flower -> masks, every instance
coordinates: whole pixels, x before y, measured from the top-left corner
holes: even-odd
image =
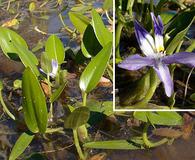
[[[151,17],[153,22],[154,28],[154,38],[135,20],[134,24],[135,30],[135,34],[139,45],[145,57],[143,57],[137,54],[128,57],[118,65],[121,68],[129,70],[137,70],[143,67],[148,66],[153,67],[153,68],[156,72],[159,78],[162,82],[164,86],[166,95],[169,97],[173,94],[174,90],[173,87],[173,83],[168,66],[170,64],[176,63],[183,64],[184,64],[190,67],[195,67],[195,53],[185,52],[181,52],[168,56],[166,56],[164,48],[163,39],[163,25],[160,15],[156,18],[154,14],[155,13],[151,13]]]
[[[57,75],[58,67],[58,61],[53,59],[52,60],[52,64],[51,62],[52,66],[52,71],[48,74],[53,78]]]
[[[50,73],[49,74],[50,77],[55,78],[57,74],[58,68],[58,61],[54,59],[52,59],[51,64],[51,68],[52,68]],[[40,68],[39,70],[43,73],[47,74],[44,70]]]

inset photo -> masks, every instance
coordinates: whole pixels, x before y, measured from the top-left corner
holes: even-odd
[[[115,110],[156,110],[178,110],[195,109],[195,40],[195,25],[194,21],[195,9],[194,1],[176,2],[167,3],[167,1],[130,1],[124,0],[122,1],[117,1],[115,8],[116,15],[115,34],[115,63]]]

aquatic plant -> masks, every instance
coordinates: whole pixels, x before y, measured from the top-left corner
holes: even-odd
[[[195,53],[185,52],[174,53],[173,55],[166,56],[166,50],[164,50],[163,28],[163,24],[160,15],[156,18],[154,14],[155,13],[151,13],[152,21],[153,19],[154,31],[154,40],[153,37],[135,20],[134,24],[135,26],[135,34],[139,45],[143,53],[146,57],[141,57],[140,55],[136,54],[127,58],[122,62],[117,65],[121,68],[123,68],[129,70],[137,70],[143,68],[141,67],[149,66],[153,67],[153,68],[156,72],[160,80],[163,82],[166,94],[169,98],[173,93],[173,82],[169,69],[167,65],[175,63],[178,63],[185,64],[191,67],[195,67]]]

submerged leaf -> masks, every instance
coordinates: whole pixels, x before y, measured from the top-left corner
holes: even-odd
[[[9,160],[14,160],[18,158],[24,151],[28,146],[30,144],[34,137],[34,135],[26,133],[23,133],[18,139],[15,144],[13,148],[9,157]]]

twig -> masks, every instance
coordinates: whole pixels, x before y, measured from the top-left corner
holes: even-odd
[[[193,71],[195,67],[193,67],[190,72],[188,76],[186,81],[184,95],[183,101],[183,105],[184,107],[186,97],[187,95],[188,86],[189,80]]]

